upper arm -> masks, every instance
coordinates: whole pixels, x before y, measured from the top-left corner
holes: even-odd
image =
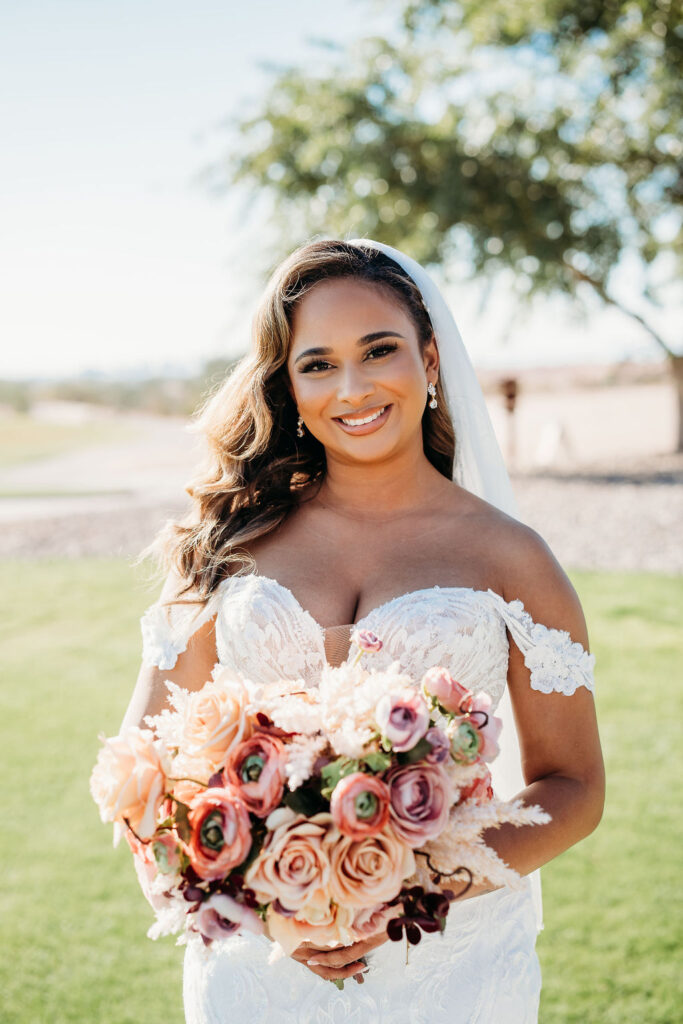
[[[199,690],[211,679],[212,671],[219,659],[216,646],[215,611],[208,619],[204,613],[195,629],[190,622],[185,628],[187,635],[176,633],[166,646],[172,651],[173,667],[159,667],[167,664],[167,650],[161,655],[165,637],[161,637],[159,643],[151,642],[147,636],[144,642],[144,657],[133,692],[121,726],[121,731],[131,725],[146,727],[143,720],[146,715],[156,715],[167,706],[168,690],[165,684],[168,679],[189,692]],[[171,599],[177,591],[177,581],[172,577],[168,577],[157,604],[147,611],[155,615],[162,606],[162,602]],[[171,605],[171,617],[176,612]],[[181,609],[184,616],[187,609]]]
[[[527,783],[552,774],[564,775],[591,785],[599,795],[604,785],[604,771],[593,695],[586,685],[570,686],[563,693],[561,674],[567,668],[561,663],[576,657],[578,651],[556,633],[541,631],[548,643],[527,656],[527,660],[548,663],[539,670],[549,675],[558,672],[558,688],[547,692],[534,688],[524,654],[514,641],[510,643],[508,684],[520,742],[524,775]],[[588,653],[589,643],[586,622],[580,601],[574,587],[546,544],[533,530],[523,527],[517,533],[514,553],[511,557],[504,597],[508,601],[520,600],[533,621],[551,630],[564,631]]]

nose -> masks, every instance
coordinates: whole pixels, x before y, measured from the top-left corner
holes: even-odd
[[[365,373],[363,367],[350,362],[341,372],[338,378],[337,395],[337,400],[341,402],[347,402],[353,405],[359,405],[376,390],[373,383]]]

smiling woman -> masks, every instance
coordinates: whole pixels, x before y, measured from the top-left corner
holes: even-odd
[[[274,272],[254,319],[253,349],[206,405],[196,425],[208,438],[213,462],[189,488],[195,507],[185,520],[167,525],[153,546],[168,573],[161,597],[143,616],[143,664],[123,726],[134,725],[165,707],[167,679],[189,691],[201,690],[217,666],[263,684],[299,679],[302,688],[317,686],[330,656],[327,635],[354,625],[383,638],[371,657],[381,671],[395,663],[416,682],[431,669],[445,671],[457,692],[480,691],[486,708],[506,719],[492,782],[498,795],[541,807],[550,815],[546,825],[488,828],[483,838],[525,880],[518,892],[475,884],[451,906],[445,933],[426,936],[405,966],[403,950],[387,939],[386,922],[394,910],[384,891],[376,906],[357,912],[336,900],[323,863],[314,907],[282,908],[294,930],[319,925],[318,943],[304,942],[273,964],[269,936],[244,934],[204,947],[199,933],[190,938],[185,957],[185,1008],[188,1024],[271,1020],[290,1024],[355,1018],[385,1024],[444,1023],[531,1024],[537,1019],[540,973],[534,947],[539,916],[535,870],[593,830],[601,816],[604,779],[593,701],[592,667],[584,618],[575,590],[541,538],[515,518],[510,486],[472,369],[447,305],[423,269],[397,250],[369,240],[322,240],[301,247]],[[392,817],[386,827],[388,845],[402,856],[411,845]],[[325,949],[342,910],[351,928],[338,949]],[[422,782],[403,794],[416,815],[424,802]],[[340,992],[326,982],[354,978],[363,985]],[[433,767],[423,751],[417,761],[425,783]],[[258,872],[260,854],[234,870]],[[231,873],[211,882],[228,893]],[[487,801],[487,787],[471,799]]]

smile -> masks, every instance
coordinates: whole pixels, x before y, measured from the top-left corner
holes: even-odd
[[[348,432],[357,433],[364,433],[381,425],[387,420],[392,405],[386,405],[381,407],[373,413],[364,417],[335,417],[336,421]]]

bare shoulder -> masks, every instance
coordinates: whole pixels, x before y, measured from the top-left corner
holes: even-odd
[[[574,640],[587,644],[587,632],[584,614],[578,595],[567,574],[542,536],[534,529],[474,495],[469,495],[465,507],[471,531],[482,551],[490,561],[490,571],[497,584],[494,588],[507,601],[520,600],[533,619],[550,627],[567,630]]]

